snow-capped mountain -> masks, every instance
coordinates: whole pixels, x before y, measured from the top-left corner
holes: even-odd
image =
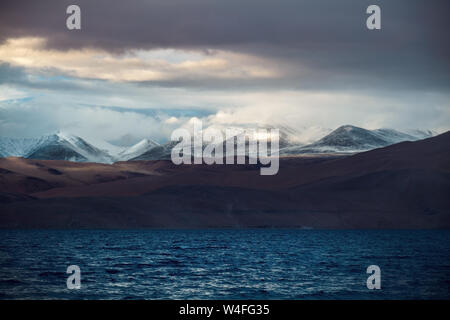
[[[404,141],[413,141],[432,136],[430,131],[428,136],[422,130],[420,135],[416,136],[398,131],[393,129],[383,129],[369,130],[354,126],[349,125],[345,125],[338,128],[316,142],[305,146],[298,146],[285,148],[280,150],[280,154],[287,155],[310,153],[353,153],[371,150],[377,148],[383,147]]]
[[[380,137],[384,140],[389,144],[392,144],[404,141],[414,141],[420,139],[419,137],[416,137],[412,135],[395,130],[393,129],[384,128],[380,129],[375,129],[370,132],[374,133]]]
[[[323,153],[356,153],[386,146],[404,141],[414,141],[429,137],[434,134],[430,131],[423,131],[417,130],[415,136],[411,130],[410,134],[405,133],[392,129],[384,129],[369,130],[349,125],[345,125],[340,127],[313,143],[304,145],[299,142],[309,138],[321,132],[331,131],[324,128],[316,128],[307,135],[302,135],[304,131],[290,128],[291,127],[279,127],[279,146],[281,155],[292,155],[312,153],[318,154]],[[133,158],[129,158],[129,160],[147,160],[170,159],[172,149],[178,142],[171,141],[162,145],[151,148],[144,153]],[[226,156],[226,150],[225,145],[227,141],[222,141],[224,156]],[[185,151],[193,155],[193,149],[186,148]],[[274,126],[265,126],[264,129],[277,128]],[[246,155],[251,155],[246,147]],[[208,143],[203,143],[203,150]],[[236,140],[234,144],[236,151]],[[225,138],[225,132],[222,133]],[[244,130],[244,134],[248,133]]]
[[[138,157],[155,147],[159,146],[160,145],[156,142],[152,140],[148,139],[144,139],[129,148],[127,148],[118,154],[116,158],[122,161],[126,161],[130,159]]]
[[[248,144],[251,141],[257,141],[261,139],[267,139],[270,143],[270,138],[265,135],[247,128],[245,127],[230,127],[224,128],[218,127],[214,127],[215,130],[222,135],[222,139],[215,142],[218,145],[222,144],[223,151],[223,155],[226,156],[226,144],[229,142],[234,145],[236,155],[237,146],[239,137],[245,136]],[[164,144],[158,145],[149,149],[141,154],[128,158],[130,160],[147,160],[170,159],[172,150],[179,142],[170,141]],[[279,147],[285,147],[294,145],[299,142],[296,138],[299,132],[292,128],[286,127],[262,126],[257,129],[265,129],[269,130],[275,128],[279,130]],[[205,130],[201,132],[196,132],[192,138],[190,145],[187,141],[187,147],[183,150],[188,154],[194,155],[193,147],[195,138],[201,140],[201,137]],[[202,150],[211,143],[203,140]],[[247,147],[246,149],[246,156],[250,155]]]
[[[23,156],[27,155],[40,140],[39,138],[20,138],[0,137],[0,154],[2,157],[15,156]]]
[[[137,156],[129,159],[130,161],[145,160],[167,160],[171,159],[171,152],[174,146],[178,144],[178,141],[170,141],[166,143],[156,146]]]
[[[410,129],[406,129],[408,130],[404,130],[404,132],[418,139],[423,139],[427,138],[432,137],[439,134],[438,132],[432,130],[428,130]]]
[[[114,146],[97,141],[94,145],[77,136],[61,132],[35,138],[10,138],[0,137],[0,157],[14,156],[35,159],[62,160],[85,162],[112,163],[116,161],[149,160],[155,160],[170,159],[173,147],[179,143],[175,141],[169,141],[161,145],[150,139],[144,139],[132,146],[125,148]],[[328,130],[318,127],[311,130],[296,129],[285,126],[263,126],[259,129],[279,129],[279,146],[281,155],[292,155],[312,153],[318,154],[323,153],[356,153],[386,146],[403,141],[414,141],[434,136],[435,132],[427,130],[410,130],[406,132],[402,132],[392,129],[383,129],[369,130],[349,125],[345,125],[338,128],[315,142],[304,145],[304,142],[309,141],[321,133],[329,132]],[[250,139],[258,140],[265,138],[257,134],[253,137],[245,126],[236,136],[245,135]],[[227,140],[217,142],[223,145],[224,156],[226,156],[226,147]],[[225,131],[218,128],[224,138],[230,141],[231,137],[226,137]],[[184,151],[193,154],[193,149],[188,147]],[[203,149],[208,145],[209,141],[203,141]],[[249,151],[246,146],[246,155],[252,156]],[[234,140],[234,145],[236,150],[237,142]]]
[[[31,159],[58,160],[65,160],[81,162],[89,162],[112,163],[114,160],[108,153],[95,147],[79,137],[62,132],[58,132],[53,134],[47,135],[37,138],[27,138],[23,139],[5,138],[0,138],[0,152],[6,156],[14,156],[23,157]]]

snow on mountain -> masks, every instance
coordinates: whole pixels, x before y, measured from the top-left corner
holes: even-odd
[[[70,142],[62,140],[56,135],[50,135],[41,140],[30,152],[25,155],[25,157],[30,159],[51,160],[65,160],[79,162],[87,162],[88,158],[75,150],[79,148],[72,148]]]
[[[15,156],[20,156],[24,157],[39,141],[39,138],[18,138],[0,137],[0,153],[2,157]]]
[[[98,139],[94,137],[89,137],[89,143],[99,149],[111,156],[112,158],[117,159],[119,153],[123,152],[126,148],[127,147],[123,147],[115,145],[109,142],[102,139]],[[83,140],[87,141],[86,139]]]
[[[8,156],[18,156],[32,159],[63,160],[86,162],[113,163],[113,159],[108,153],[95,147],[79,137],[62,132],[58,132],[53,134],[47,135],[37,138],[0,138],[0,152]]]
[[[371,150],[377,148],[383,147],[404,141],[413,141],[422,139],[425,134],[420,134],[414,135],[405,133],[392,129],[383,129],[369,130],[349,125],[345,125],[338,128],[316,142],[305,146],[298,146],[285,148],[280,150],[280,154],[287,155],[310,153],[353,153]]]
[[[122,161],[126,161],[133,158],[138,157],[155,147],[159,146],[160,145],[156,142],[152,140],[148,139],[144,139],[129,148],[128,148],[119,153],[118,152],[117,158]]]
[[[297,145],[305,145],[316,141],[333,130],[317,126],[303,127],[298,128],[286,124],[274,123],[272,124],[249,124],[236,126],[226,125],[219,125],[215,124],[209,127],[220,131],[224,137],[227,130],[237,132],[240,130],[244,130],[244,134],[249,134],[253,130],[264,130],[279,129],[279,136],[280,146]],[[255,138],[258,139],[258,134]]]
[[[218,147],[221,143],[222,145],[224,157],[226,154],[225,144],[233,138],[235,149],[237,145],[237,141],[236,137],[246,135],[249,141],[253,139],[257,140],[259,139],[257,133],[255,136],[249,131],[250,129],[245,126],[240,127],[234,126],[228,126],[224,127],[215,125],[196,132],[191,132],[191,141],[179,141],[185,145],[184,152],[187,154],[194,155],[194,139],[199,139],[196,141],[202,141],[202,151],[211,143],[202,138],[207,129],[213,129],[221,135],[221,139],[214,141]],[[130,159],[131,160],[147,160],[170,159],[172,150],[180,142],[174,141],[170,141],[166,143],[149,149],[145,152]],[[287,134],[280,131],[280,144],[287,143]],[[266,127],[263,129],[271,129]],[[248,149],[246,153],[248,155]]]
[[[392,129],[383,128],[381,129],[372,130],[371,132],[374,133],[390,144],[392,144],[404,141],[414,141],[419,139],[415,137],[406,133],[405,133]]]
[[[87,159],[87,161],[91,162],[110,163],[114,162],[114,158],[105,151],[98,148],[87,142],[83,139],[79,137],[74,135],[61,132],[59,132],[55,135],[58,137],[58,143],[63,144],[70,148]]]
[[[432,137],[438,134],[438,133],[432,130],[428,130],[410,129],[406,129],[408,130],[404,130],[404,132],[418,139],[418,140]]]
[[[333,131],[325,128],[319,127],[295,129],[287,126],[269,126],[259,127],[266,129],[279,128],[279,146],[281,155],[291,155],[311,153],[356,153],[386,146],[404,141],[413,141],[422,139],[432,133],[429,131],[417,131],[415,135],[401,132],[393,129],[386,128],[373,130],[369,130],[349,125],[345,125],[340,127]],[[128,158],[131,160],[145,160],[170,159],[172,148],[178,143],[171,141],[165,144],[152,148],[144,153],[133,158]],[[315,142],[305,145],[299,141],[310,141],[322,133],[327,133]],[[235,127],[236,131],[243,128],[244,132],[236,135],[244,135],[249,133],[249,129],[240,127]],[[225,139],[225,128],[215,128],[220,131]],[[226,156],[226,150],[225,145],[227,141],[222,141],[224,156]],[[193,150],[187,147],[186,153],[193,154]],[[203,150],[208,143],[203,141]],[[246,147],[246,155],[251,155]],[[237,143],[235,139],[234,144],[236,150]],[[259,140],[258,136],[256,136],[255,140]]]
[[[95,141],[94,145],[77,136],[62,132],[51,134],[36,138],[12,138],[0,137],[0,157],[15,156],[36,159],[66,160],[84,162],[114,163],[114,161],[170,159],[172,148],[179,143],[171,140],[161,145],[150,139],[144,139],[128,148],[114,146],[105,142]],[[322,127],[300,128],[294,128],[287,126],[273,125],[275,126],[263,125],[255,128],[264,129],[279,129],[279,143],[281,155],[292,155],[310,153],[353,153],[365,151],[389,145],[403,141],[413,141],[423,139],[435,135],[434,131],[426,130],[410,130],[403,132],[397,130],[384,128],[383,129],[369,130],[349,125],[342,126],[333,131]],[[251,139],[250,126],[236,128],[236,135],[245,135]],[[223,136],[226,140],[226,128],[216,128]],[[223,145],[224,156],[226,156],[225,140],[218,142]],[[263,137],[257,134],[253,139],[259,140]],[[203,149],[208,145],[209,141],[203,141]],[[187,152],[193,154],[192,149],[188,148]],[[196,132],[196,137],[200,136],[202,132]],[[250,155],[246,147],[246,155]],[[234,144],[236,149],[237,142],[235,140]],[[316,141],[311,143],[306,142]]]
[[[246,137],[247,144],[251,141],[256,141],[267,138],[270,143],[270,138],[258,131],[263,129],[268,130],[275,129],[279,129],[279,144],[280,148],[284,148],[297,145],[302,141],[308,141],[319,132],[319,127],[316,127],[308,133],[308,137],[302,136],[303,130],[301,131],[285,125],[266,125],[222,126],[214,125],[197,132],[191,132],[191,148],[188,147],[183,150],[188,154],[194,154],[193,147],[195,138],[201,140],[202,134],[209,129],[214,129],[222,135],[222,139],[216,140],[216,144],[218,145],[222,144],[223,150],[223,155],[226,156],[226,146],[227,142],[231,142],[234,146],[236,155],[237,151],[238,138],[244,136]],[[172,149],[179,143],[174,141],[170,141],[166,143],[149,149],[145,152],[134,157],[130,157],[129,160],[147,160],[170,159]],[[202,150],[209,144],[209,141],[203,140]],[[250,154],[247,145],[245,155],[250,156],[254,154]],[[189,146],[189,141],[184,143]]]
[[[167,160],[171,159],[171,152],[174,146],[175,147],[179,142],[177,141],[170,141],[166,143],[161,145],[158,145],[135,157],[129,159],[130,161],[145,160]]]

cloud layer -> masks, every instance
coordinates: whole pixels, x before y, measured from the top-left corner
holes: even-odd
[[[101,0],[94,1],[82,0],[77,2],[82,11],[82,31],[68,31],[65,26],[65,9],[72,1],[42,1],[4,0],[0,12],[0,42],[11,38],[36,37],[44,38],[48,47],[77,55],[85,49],[105,51],[111,53],[122,53],[135,50],[163,49],[190,50],[206,53],[219,50],[249,57],[272,60],[269,70],[278,64],[287,64],[284,85],[295,80],[297,88],[316,89],[332,86],[338,87],[360,85],[364,82],[367,86],[386,87],[394,85],[404,88],[448,87],[450,46],[446,39],[450,24],[446,15],[450,8],[449,1],[437,0],[430,4],[421,0],[375,1],[382,9],[382,31],[370,31],[365,28],[366,7],[374,1],[334,0],[309,1],[282,0],[275,3],[270,0],[220,1],[198,0],[156,0],[146,1],[136,0],[116,2]],[[210,58],[185,64],[188,72],[194,70],[197,63],[204,67],[218,68],[217,73],[222,73],[225,68],[234,73],[246,74],[245,68],[251,59],[238,60],[241,70],[231,71],[226,62],[231,58],[214,55]],[[134,75],[123,77],[132,80],[164,80],[165,76],[160,73],[164,65],[144,64],[138,60],[134,65],[136,70]],[[256,62],[256,66],[248,66],[248,73],[266,75],[271,73]],[[173,83],[184,85],[185,76]],[[181,65],[171,71],[176,73],[184,67]],[[103,71],[98,77],[110,78]],[[122,63],[134,64],[131,59]],[[192,81],[200,81],[194,74]]]
[[[0,134],[22,136],[40,134],[59,128],[94,137],[115,139],[127,133],[142,136],[167,137],[169,131],[196,116],[212,124],[283,123],[298,127],[334,127],[348,123],[369,127],[428,128],[442,131],[450,128],[450,46],[447,40],[450,21],[447,17],[450,7],[448,0],[436,0],[432,3],[418,0],[376,1],[360,0],[281,0],[276,2],[267,0],[183,0],[77,1],[82,13],[82,31],[70,31],[65,28],[66,9],[73,1],[50,1],[2,0],[0,7]],[[382,30],[370,31],[365,27],[366,9],[369,4],[378,4],[382,11]]]

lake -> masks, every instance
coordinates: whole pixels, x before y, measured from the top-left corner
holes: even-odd
[[[7,299],[450,299],[450,230],[399,231],[287,230],[262,229],[242,230],[219,230],[6,230],[0,231],[0,299]],[[81,290],[67,290],[66,282],[68,275],[65,271],[69,265],[78,265],[81,271]],[[381,290],[369,290],[366,285],[368,275],[365,271],[369,265],[378,265],[381,270]]]

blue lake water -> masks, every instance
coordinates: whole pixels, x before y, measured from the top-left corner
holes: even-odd
[[[6,299],[365,299],[450,299],[450,231],[337,231],[315,230],[262,230],[145,230],[123,231],[86,230],[80,231],[0,231],[0,299]],[[69,290],[66,286],[66,268],[70,265],[78,265],[81,270],[81,290]],[[381,290],[368,290],[366,284],[367,278],[366,269],[369,265],[378,265],[381,269]]]

